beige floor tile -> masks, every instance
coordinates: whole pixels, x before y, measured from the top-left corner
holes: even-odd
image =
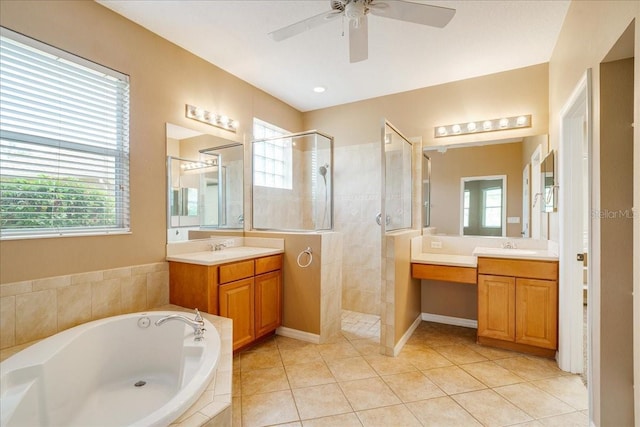
[[[481,426],[481,424],[471,416],[468,412],[449,397],[444,397],[431,399],[405,404],[408,408],[425,427],[458,427],[462,426],[466,427]]]
[[[248,427],[272,425],[298,421],[298,414],[291,391],[289,390],[274,392],[264,393],[247,396],[242,396],[242,427]]]
[[[361,355],[366,356],[381,355],[380,351],[380,345],[379,338],[375,337],[374,339],[369,338],[367,339],[362,339],[352,340],[351,343],[353,346]]]
[[[241,373],[241,390],[242,396],[251,395],[261,393],[284,390],[288,390],[290,386],[284,368],[280,367],[248,371]]]
[[[356,412],[364,427],[386,427],[391,426],[414,427],[419,427],[422,425],[415,416],[403,405],[396,405]]]
[[[555,416],[538,420],[543,426],[554,427],[589,427],[589,421],[588,416],[580,412],[572,412],[572,413]]]
[[[487,387],[486,386],[457,366],[452,366],[448,367],[438,368],[423,371],[426,376],[446,393],[449,395],[483,389]]]
[[[408,360],[395,357],[380,355],[369,355],[364,358],[379,375],[390,375],[407,372],[418,371]]]
[[[315,418],[311,420],[303,420],[302,423],[303,427],[330,427],[334,426],[339,427],[362,427],[362,424],[358,418],[355,412],[349,412],[348,414],[334,415],[329,417]]]
[[[423,348],[419,349],[409,349],[406,351],[403,350],[398,357],[398,359],[404,360],[410,363],[419,370],[424,370],[441,367],[449,366],[453,365],[450,361],[432,349],[428,348]]]
[[[340,386],[351,405],[356,411],[392,405],[401,403],[397,396],[393,392],[379,377],[374,378],[364,379],[339,383]]]
[[[234,397],[241,396],[242,384],[242,380],[240,371],[233,371],[232,382],[232,396]]]
[[[533,420],[530,416],[514,405],[492,390],[481,390],[472,392],[454,395],[452,398],[485,426],[503,426],[526,422]]]
[[[476,343],[466,344],[469,348],[480,354],[490,360],[502,359],[507,358],[518,356],[520,354],[515,352],[508,350],[481,345]]]
[[[303,427],[363,427],[357,416],[354,412],[345,414],[332,416],[328,417],[325,417],[302,421]]]
[[[460,365],[460,367],[477,379],[489,387],[495,387],[513,384],[522,382],[525,380],[510,371],[490,361]]]
[[[296,389],[292,391],[294,396],[295,402],[302,420],[329,416],[352,412],[353,410],[339,386],[336,383]]]
[[[323,360],[316,346],[302,346],[300,347],[296,347],[284,348],[280,349],[280,353],[282,361],[285,366],[295,364],[315,362],[319,362],[323,361]]]
[[[232,426],[237,427],[241,427],[242,425],[242,414],[241,397],[233,397],[232,400]]]
[[[523,422],[525,423],[514,424],[513,427],[544,427],[542,423],[541,423],[537,420],[531,420],[533,421]]]
[[[553,396],[528,383],[520,383],[493,389],[502,396],[536,419],[573,412],[575,409]]]
[[[377,373],[373,369],[361,355],[357,357],[345,358],[332,360],[328,360],[326,363],[328,367],[337,381],[348,381],[367,378],[376,377]]]
[[[252,370],[278,367],[282,367],[282,361],[280,355],[280,353],[276,347],[271,347],[262,349],[259,351],[242,352],[240,357],[241,371],[247,371]]]
[[[411,372],[392,375],[381,377],[398,397],[404,402],[409,402],[434,398],[443,396],[446,394],[439,388],[420,371]]]
[[[325,360],[333,360],[342,358],[355,357],[360,355],[356,350],[351,343],[347,342],[337,342],[339,343],[323,344],[318,346],[320,353]]]
[[[530,381],[566,375],[566,374],[558,368],[556,362],[550,359],[546,359],[527,356],[518,356],[509,358],[494,360],[497,364],[523,378]]]
[[[577,410],[583,410],[588,409],[588,394],[587,389],[584,385],[581,378],[577,375],[569,375],[567,376],[557,377],[533,382],[534,385],[551,394],[570,405]]]
[[[337,382],[324,362],[312,362],[310,363],[297,364],[285,366],[285,368],[291,387],[296,388],[307,387]]]
[[[302,422],[298,421],[299,422],[293,422],[281,424],[277,424],[270,427],[302,427]]]
[[[279,349],[288,348],[286,349],[293,348],[297,348],[310,346],[314,347],[318,345],[304,341],[292,338],[279,335],[276,335],[275,340],[274,338],[276,344]]]
[[[454,345],[440,346],[434,349],[442,355],[452,362],[456,364],[474,363],[475,362],[486,361],[487,359],[467,346],[459,344]]]

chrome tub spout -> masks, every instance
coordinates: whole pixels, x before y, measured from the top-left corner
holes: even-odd
[[[185,316],[176,314],[168,315],[159,319],[155,323],[157,327],[171,320],[175,320],[180,321],[189,325],[194,328],[194,333],[195,341],[200,341],[204,339],[204,333],[206,329],[204,327],[204,322],[202,317],[198,309],[196,307],[195,312],[196,316],[193,320]]]

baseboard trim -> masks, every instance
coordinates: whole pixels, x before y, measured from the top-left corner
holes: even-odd
[[[281,326],[276,329],[276,334],[282,336],[299,340],[315,344],[320,344],[320,336],[316,334],[285,327]]]
[[[477,320],[468,319],[427,313],[422,313],[421,320],[428,321],[438,323],[446,324],[471,328],[477,328]]]
[[[395,357],[400,354],[401,351],[404,346],[413,333],[422,321],[422,317],[423,316],[419,315],[412,324],[409,328],[403,335],[395,346],[393,350],[393,356]]]

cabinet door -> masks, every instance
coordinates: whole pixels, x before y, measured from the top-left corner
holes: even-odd
[[[170,303],[178,305],[187,308],[193,309],[197,308],[201,311],[217,315],[218,311],[217,267],[175,262],[170,262]]]
[[[487,275],[480,274],[478,277],[478,336],[514,342],[515,336],[515,277],[510,277]]]
[[[253,341],[255,337],[254,332],[254,282],[253,278],[249,278],[219,286],[219,295],[220,315],[233,319],[233,349],[235,350]]]
[[[274,330],[281,325],[282,315],[282,272],[280,270],[261,275],[255,277],[256,317],[256,339]]]
[[[516,282],[516,342],[551,349],[557,349],[557,333],[558,301],[557,282],[549,280],[523,279],[518,278]]]

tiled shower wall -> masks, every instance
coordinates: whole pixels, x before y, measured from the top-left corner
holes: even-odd
[[[0,285],[0,348],[2,349],[44,338],[71,327],[94,320],[111,316],[145,310],[169,304],[169,271],[167,262],[149,264],[27,281],[4,284]]]
[[[350,311],[380,315],[381,269],[381,231],[375,220],[380,209],[381,163],[380,142],[366,144],[354,145],[334,148],[334,161],[336,165],[334,170],[335,220],[335,230],[343,234],[343,258],[342,273],[343,277],[342,308]]]

